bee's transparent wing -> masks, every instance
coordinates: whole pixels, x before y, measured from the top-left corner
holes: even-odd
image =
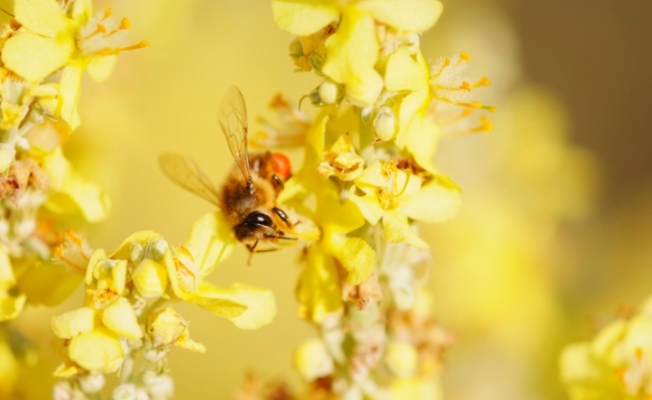
[[[247,140],[248,130],[247,113],[244,98],[239,89],[235,86],[231,86],[228,90],[222,101],[219,112],[219,122],[222,130],[225,136],[230,150],[236,162],[247,182],[251,182],[251,177],[248,156],[248,145]]]
[[[166,152],[159,155],[159,163],[162,170],[167,177],[181,187],[189,191],[214,204],[219,206],[219,192],[211,182],[191,158],[174,153]]]

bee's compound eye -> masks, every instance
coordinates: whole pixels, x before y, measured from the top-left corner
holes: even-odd
[[[291,165],[289,160],[284,154],[278,153],[273,153],[271,159],[272,165],[275,172],[279,177],[281,177],[284,181],[290,178],[291,174]]]
[[[255,225],[262,226],[266,226],[271,227],[274,225],[272,219],[268,215],[258,212],[253,212],[246,217],[244,224],[248,225],[257,226]]]

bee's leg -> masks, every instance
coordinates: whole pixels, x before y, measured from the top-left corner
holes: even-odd
[[[271,210],[290,228],[292,228],[293,224],[290,222],[288,217],[286,213],[280,209],[276,207],[275,207]]]
[[[256,242],[252,245],[246,245],[246,246],[250,253],[254,253],[255,251],[255,249],[258,243],[258,240],[256,240]]]
[[[295,237],[291,237],[276,235],[265,235],[265,238],[268,239],[272,239],[291,240],[297,240],[299,239]],[[273,249],[276,250],[278,249]]]
[[[253,245],[247,244],[246,246],[250,253],[248,258],[247,261],[247,266],[251,266],[251,262],[254,252],[255,254],[255,249],[258,243],[258,239]]]
[[[284,186],[283,182],[277,174],[273,174],[272,177],[272,178],[276,185],[282,189],[284,188]]]

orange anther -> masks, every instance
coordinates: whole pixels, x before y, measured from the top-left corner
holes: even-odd
[[[491,84],[490,80],[486,77],[482,77],[481,79],[477,81],[474,85],[474,87],[487,86],[491,85]]]

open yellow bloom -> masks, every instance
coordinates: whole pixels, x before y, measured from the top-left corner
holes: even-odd
[[[431,103],[429,67],[420,52],[414,56],[410,55],[407,48],[402,47],[389,56],[385,72],[385,82],[387,90],[407,94],[394,104],[392,108],[397,116],[397,127],[394,139],[399,148],[405,148],[415,159],[419,165],[431,173],[437,173],[432,160],[435,154],[439,137],[439,128],[433,121],[428,118],[426,113]]]
[[[567,386],[571,400],[579,400],[599,398],[642,399],[652,396],[652,344],[649,339],[652,335],[652,320],[650,312],[652,308],[652,301],[648,300],[642,307],[641,312],[629,320],[621,319],[612,322],[604,327],[591,342],[576,343],[566,347],[561,356],[560,362],[562,379]]]
[[[384,24],[401,31],[422,32],[434,25],[442,10],[442,4],[436,0],[408,0],[404,1],[384,0],[337,1],[333,0],[310,1],[306,0],[274,0],[272,4],[274,19],[279,27],[299,36],[308,36],[331,24],[337,24],[337,30],[325,40],[326,58],[322,71],[330,79],[345,86],[347,97],[354,104],[364,106],[372,105],[377,99],[383,88],[383,79],[375,68],[379,55],[380,46],[376,33],[376,23]]]
[[[187,302],[193,303],[207,309],[215,314],[226,318],[242,329],[256,329],[271,322],[276,314],[276,305],[274,295],[270,290],[237,283],[226,289],[218,287],[203,279],[215,270],[216,265],[232,251],[233,243],[231,227],[224,221],[221,213],[211,213],[202,217],[195,222],[185,246],[177,248],[174,252],[174,262],[166,257],[165,262],[170,279],[171,294]]]
[[[87,180],[74,171],[70,163],[65,157],[60,146],[42,158],[42,169],[51,181],[50,190],[52,191],[43,207],[61,216],[70,216],[81,215],[88,222],[99,222],[107,216],[110,208],[110,202],[108,196],[100,186]]]
[[[402,170],[397,167],[394,161],[387,160],[376,162],[368,167],[356,181],[349,193],[350,200],[356,204],[368,222],[374,225],[382,219],[385,238],[390,243],[406,242],[420,248],[428,248],[427,244],[419,237],[410,226],[408,218],[426,222],[440,222],[452,218],[457,214],[460,204],[460,191],[454,183],[447,179],[431,179],[426,182],[419,176],[411,173],[411,170]]]
[[[82,72],[86,68],[94,79],[100,81],[106,79],[114,67],[117,55],[120,51],[147,46],[146,41],[134,46],[125,46],[125,32],[129,27],[129,20],[118,21],[110,17],[110,10],[95,17],[91,16],[91,0],[76,0],[64,10],[56,0],[16,0],[14,6],[15,17],[22,27],[16,34],[7,40],[2,51],[2,60],[6,67],[31,82],[38,82],[65,65],[60,82],[60,116],[74,128],[79,124],[76,107],[79,96]]]

